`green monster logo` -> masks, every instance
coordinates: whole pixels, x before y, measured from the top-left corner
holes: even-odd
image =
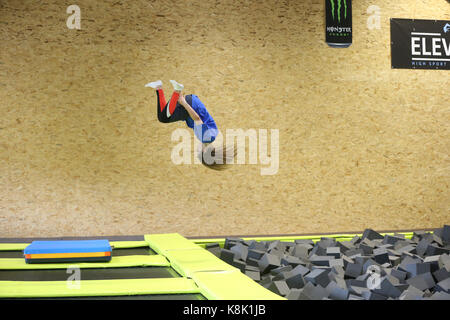
[[[342,2],[344,6],[344,19],[348,18],[347,17],[347,0],[337,0],[337,17],[339,24],[341,21],[341,14]],[[329,0],[331,5],[332,13],[333,20],[335,20],[335,5],[334,0]]]

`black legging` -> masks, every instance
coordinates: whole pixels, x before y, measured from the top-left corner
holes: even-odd
[[[189,114],[183,106],[177,102],[175,109],[171,115],[167,118],[167,108],[169,108],[170,100],[162,109],[161,106],[165,101],[164,94],[162,90],[157,90],[157,116],[159,121],[163,123],[169,123],[179,121],[185,121],[190,118]],[[192,95],[186,95],[185,98],[187,103],[192,106]]]

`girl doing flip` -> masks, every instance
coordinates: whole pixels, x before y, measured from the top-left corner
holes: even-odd
[[[219,133],[216,123],[200,99],[195,94],[183,95],[182,92],[185,86],[173,80],[170,80],[174,89],[169,102],[166,101],[162,86],[162,81],[158,80],[147,84],[144,86],[156,89],[157,101],[157,117],[160,122],[165,123],[169,123],[181,121],[185,121],[187,126],[194,130],[194,134],[202,144],[202,148],[198,156],[201,160],[203,164],[209,168],[219,170],[225,168],[225,164],[228,163],[227,158],[227,150],[221,146],[215,146],[213,143]],[[214,158],[216,153],[222,154],[220,163],[212,162],[214,163],[205,162],[205,155],[209,154]],[[231,152],[234,157],[235,152]]]

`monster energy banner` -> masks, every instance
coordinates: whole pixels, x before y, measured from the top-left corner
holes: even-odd
[[[334,47],[339,47],[344,48],[350,46],[352,42],[352,9],[351,0],[325,0],[326,18],[326,41],[329,46]]]
[[[413,69],[441,69],[450,70],[450,21],[436,20],[391,19],[391,60],[392,68]]]

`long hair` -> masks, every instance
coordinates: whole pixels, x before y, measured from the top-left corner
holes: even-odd
[[[226,145],[212,142],[214,143],[203,143],[201,146],[201,150],[197,151],[197,155],[201,161],[202,164],[209,169],[221,171],[222,170],[228,169],[230,164],[232,164],[237,153],[237,147],[235,146],[231,147]]]

